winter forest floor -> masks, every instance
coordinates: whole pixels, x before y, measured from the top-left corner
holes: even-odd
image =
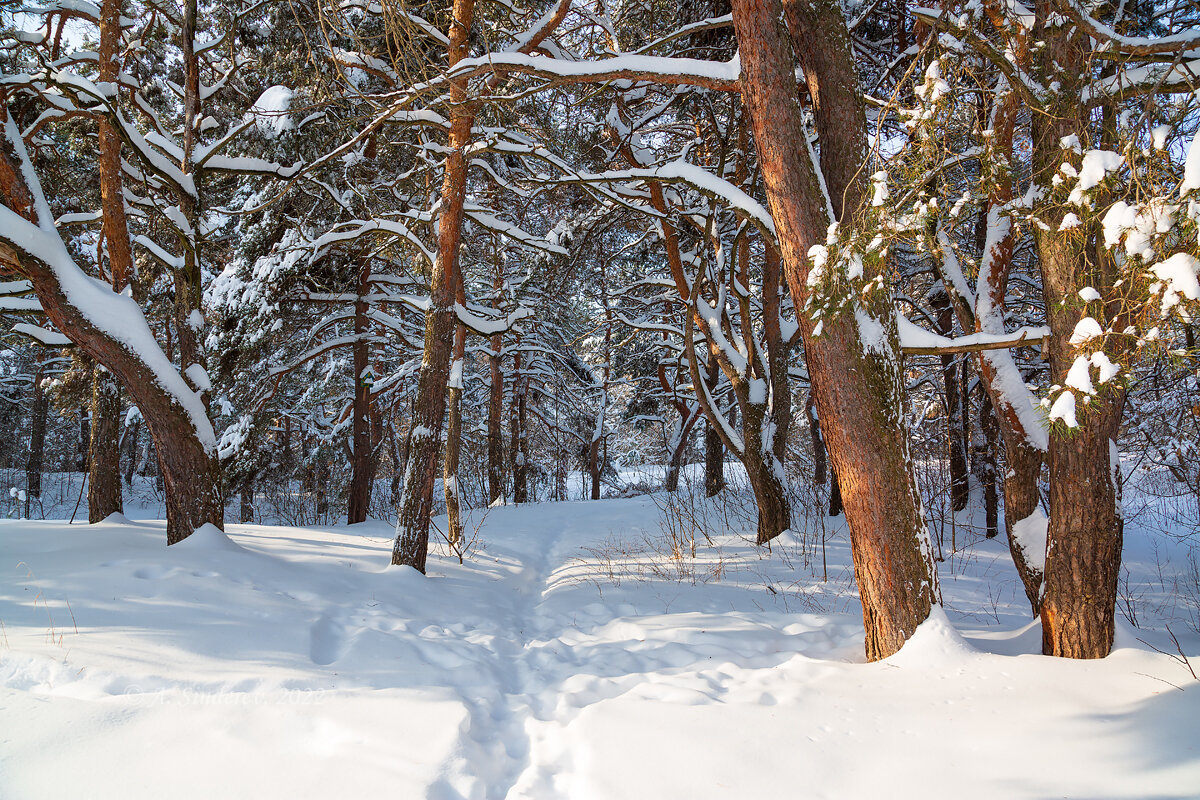
[[[619,798],[1180,798],[1200,796],[1200,687],[1166,631],[1169,624],[1192,668],[1200,672],[1194,554],[1187,543],[1135,520],[1129,524],[1117,648],[1102,662],[1045,659],[1004,545],[963,529],[939,566],[945,605],[898,654],[882,663],[862,664],[862,628],[845,529],[828,519],[823,570],[819,535],[792,536],[761,553],[735,531],[712,533],[712,542],[664,541],[662,496],[496,508],[470,517],[476,538],[464,565],[443,553],[431,559],[428,579],[406,568],[388,568],[392,528],[383,523],[325,528],[231,525],[227,536],[209,528],[168,550],[162,522],[115,519],[93,526],[55,522],[0,521],[0,798]]]

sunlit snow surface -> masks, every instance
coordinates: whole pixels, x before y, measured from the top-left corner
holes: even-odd
[[[0,521],[0,798],[613,798],[1180,798],[1200,795],[1200,686],[1182,664],[1136,640],[1175,652],[1162,627],[1167,618],[1200,672],[1200,638],[1184,624],[1187,614],[1159,585],[1181,575],[1179,544],[1128,525],[1127,562],[1141,630],[1121,622],[1115,654],[1095,663],[1040,657],[1040,630],[1029,619],[1005,546],[962,529],[940,568],[948,613],[935,615],[898,655],[882,663],[862,664],[862,630],[844,528],[829,528],[827,582],[821,582],[820,546],[789,533],[767,555],[734,534],[700,540],[697,560],[673,561],[645,536],[659,537],[655,503],[641,498],[490,509],[464,566],[443,555],[431,558],[429,578],[388,566],[392,530],[383,523],[327,529],[231,525],[228,537],[211,528],[168,550],[162,523],[113,520],[96,525]]]

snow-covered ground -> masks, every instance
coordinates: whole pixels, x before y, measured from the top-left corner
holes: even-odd
[[[1185,546],[1146,527],[1129,526],[1122,602],[1140,629],[1121,619],[1116,651],[1102,662],[1045,659],[1003,544],[960,530],[940,569],[947,611],[932,618],[898,655],[878,664],[862,664],[862,631],[845,530],[829,522],[823,569],[819,540],[793,537],[762,553],[738,535],[720,532],[673,557],[654,497],[534,505],[473,512],[474,546],[463,564],[444,554],[431,558],[429,577],[387,566],[393,532],[383,523],[323,529],[230,525],[228,537],[208,528],[168,550],[162,522],[115,519],[96,525],[0,521],[0,798],[614,798],[1180,798],[1200,796],[1200,688],[1165,631],[1168,623],[1199,673],[1200,651]]]

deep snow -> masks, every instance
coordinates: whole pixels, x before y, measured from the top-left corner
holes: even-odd
[[[764,797],[1179,798],[1200,796],[1200,687],[1175,651],[1162,626],[1169,621],[1199,671],[1200,639],[1186,624],[1194,609],[1179,601],[1181,545],[1135,525],[1128,536],[1126,601],[1142,629],[1121,620],[1117,650],[1101,662],[1045,659],[1003,544],[958,531],[959,550],[940,565],[947,614],[936,614],[898,655],[878,664],[861,664],[862,630],[844,528],[829,528],[827,583],[812,543],[792,537],[764,554],[735,534],[700,540],[697,558],[671,559],[660,539],[655,502],[645,498],[504,507],[470,516],[479,538],[464,564],[442,554],[431,558],[429,578],[388,566],[392,529],[383,523],[325,529],[230,525],[229,536],[209,528],[168,550],[162,522],[113,519],[97,525],[7,521],[0,525],[0,798],[346,798],[699,798]]]

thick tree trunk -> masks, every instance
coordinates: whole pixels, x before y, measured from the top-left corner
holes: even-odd
[[[120,389],[113,375],[101,366],[93,366],[92,382],[89,480],[88,485],[88,523],[97,523],[114,513],[119,513],[123,510],[120,465]]]
[[[438,255],[431,272],[430,305],[426,312],[423,360],[419,371],[416,402],[395,545],[391,564],[410,566],[425,574],[429,528],[433,505],[433,492],[440,462],[439,453],[446,407],[446,396],[456,319],[453,307],[457,278],[466,188],[468,156],[474,112],[466,97],[467,81],[453,81],[450,88],[452,102],[451,123],[438,222]],[[449,65],[453,65],[467,55],[475,0],[455,0],[448,47]]]
[[[811,319],[802,317],[802,330],[826,441],[841,483],[863,609],[867,658],[874,661],[898,651],[940,599],[927,531],[912,473],[903,409],[904,391],[890,298],[876,298],[877,308],[860,308],[884,334],[866,348],[857,316],[844,313],[823,323],[823,333],[816,337]],[[777,0],[734,0],[732,8],[742,67],[743,95],[752,122],[768,201],[776,225],[787,278],[796,308],[804,308],[808,297],[809,247],[824,243],[829,221],[820,181],[802,144],[806,139],[795,91],[793,60],[781,27],[782,10]],[[838,132],[822,139],[822,168],[832,196],[850,199],[859,194],[852,176],[861,169],[865,152],[865,116],[857,86],[848,34],[839,6],[831,0],[817,0],[787,18],[795,36],[804,43],[805,75],[819,86],[818,130]],[[847,202],[844,220],[857,204]]]
[[[1076,658],[1102,658],[1110,653],[1114,637],[1116,595],[1123,539],[1120,499],[1120,464],[1116,446],[1125,398],[1124,388],[1108,384],[1086,404],[1076,397],[1077,428],[1058,423],[1051,429],[1049,446],[1050,502],[1045,580],[1041,609],[1044,654]],[[1046,225],[1034,227],[1049,327],[1050,383],[1062,386],[1076,358],[1102,346],[1113,361],[1122,361],[1121,340],[1109,337],[1091,342],[1084,349],[1070,343],[1075,327],[1086,313],[1097,318],[1103,329],[1122,331],[1131,323],[1122,307],[1119,273],[1112,256],[1100,244],[1101,233],[1093,221],[1067,234],[1059,231],[1065,207],[1045,208],[1038,218]],[[1047,187],[1063,160],[1062,137],[1074,135],[1087,142],[1092,125],[1091,110],[1075,101],[1088,75],[1087,66],[1092,56],[1090,41],[1073,27],[1053,25],[1033,32],[1042,46],[1038,51],[1039,66],[1048,74],[1065,76],[1063,99],[1047,112],[1032,115],[1034,181]],[[1081,303],[1078,294],[1085,286],[1097,290],[1104,302]]]
[[[1120,512],[1120,466],[1115,443],[1120,426],[1123,397],[1114,391],[1111,398],[1092,400],[1080,429],[1069,434],[1052,433],[1049,462],[1051,476],[1049,524],[1044,593],[1041,608],[1044,654],[1074,658],[1101,658],[1111,651],[1115,629],[1115,606],[1123,540],[1123,523]]]
[[[218,488],[216,460],[211,450],[216,439],[202,407],[173,392],[162,383],[171,377],[158,374],[142,356],[100,328],[71,302],[55,269],[77,271],[75,264],[53,267],[28,252],[20,251],[9,245],[0,245],[0,266],[29,278],[47,316],[55,327],[70,337],[82,350],[113,373],[141,411],[152,436],[164,476],[164,490],[166,494],[168,544],[178,543],[203,524],[223,525],[223,509]],[[9,209],[35,224],[39,223],[35,192],[25,182],[20,166],[25,156],[18,150],[13,123],[5,119],[5,140],[0,148],[0,198]],[[141,315],[135,306],[128,313]]]
[[[1115,629],[1115,606],[1123,540],[1120,500],[1120,467],[1116,444],[1125,400],[1124,389],[1107,385],[1088,404],[1076,403],[1077,428],[1052,427],[1048,460],[1050,475],[1050,514],[1041,609],[1044,654],[1075,658],[1102,658],[1111,652]],[[1078,304],[1067,301],[1086,285],[1096,287],[1103,293],[1113,284],[1113,270],[1104,257],[1094,257],[1069,238],[1050,233],[1037,235],[1050,328],[1051,382],[1062,386],[1078,351],[1069,341],[1083,313]]]

